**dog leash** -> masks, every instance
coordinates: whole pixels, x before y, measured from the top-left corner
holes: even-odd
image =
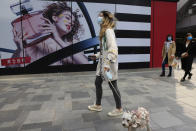
[[[105,75],[103,75],[102,68],[102,52],[101,48],[102,50],[102,45],[100,45],[100,76],[101,76],[103,80],[105,80],[109,82],[116,93],[118,97],[122,100],[120,93],[121,92],[118,92],[116,88],[114,86],[109,78]],[[125,108],[122,110],[125,110],[127,112],[128,111],[127,106],[127,101],[126,99]],[[106,76],[106,77],[105,78],[105,76]]]
[[[117,90],[112,83],[111,80],[107,79],[116,93],[121,100],[121,96]]]
[[[102,68],[102,62],[103,52],[102,54],[103,45],[101,41],[100,46],[100,76],[101,76],[103,80],[105,80],[109,82],[116,93],[119,98],[119,100],[120,98],[122,103],[122,99],[120,94],[121,93],[117,91],[117,90],[112,83],[110,79],[106,76],[106,79],[104,76],[106,75],[103,75]],[[125,111],[127,112],[128,111],[126,105],[125,106]],[[127,105],[127,101],[126,99],[126,103]]]
[[[117,90],[112,83],[110,79],[106,77],[105,79],[104,75],[101,75],[103,79],[104,79],[109,82],[116,93],[118,97],[122,100],[120,93],[119,95],[120,91],[119,93]],[[125,105],[123,109],[123,111],[128,112],[127,103],[127,98],[125,104]],[[106,80],[106,78],[107,78],[107,79]]]

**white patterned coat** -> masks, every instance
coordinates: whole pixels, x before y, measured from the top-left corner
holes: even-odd
[[[109,68],[112,75],[112,81],[117,80],[118,78],[118,48],[117,46],[115,34],[113,29],[109,28],[107,30],[106,28],[105,35],[102,40],[103,45],[101,51],[102,49],[102,55],[101,57],[100,53],[96,54],[96,57],[99,58],[99,60],[97,67],[96,74],[98,76],[100,76],[100,69],[101,67],[101,71],[102,75],[106,74],[104,72],[104,67],[105,67]],[[102,61],[102,65],[101,66],[101,61]],[[102,57],[102,60],[100,60],[101,59]]]

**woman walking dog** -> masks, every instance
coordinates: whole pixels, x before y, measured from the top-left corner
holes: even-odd
[[[116,109],[115,109],[107,114],[110,116],[118,116],[123,114],[123,112],[121,104],[121,98],[120,93],[117,86],[118,72],[118,59],[117,61],[118,53],[118,47],[117,47],[115,34],[113,29],[115,26],[116,21],[115,18],[112,13],[111,13],[107,11],[101,11],[99,14],[98,19],[98,23],[100,26],[100,35],[99,33],[100,41],[100,52],[97,54],[91,56],[91,60],[92,58],[94,60],[98,58],[99,60],[97,67],[95,84],[96,88],[96,103],[93,105],[88,106],[88,109],[92,111],[102,111],[101,101],[102,97],[102,84],[104,79],[110,78],[111,82],[109,82],[109,85],[111,89],[112,90],[116,105]]]

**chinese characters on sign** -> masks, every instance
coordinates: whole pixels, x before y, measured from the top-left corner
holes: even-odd
[[[22,58],[24,57],[21,57],[17,58],[13,58],[5,59],[1,59],[1,64],[2,66],[6,66],[18,64],[30,63],[31,61],[31,57],[26,57]]]

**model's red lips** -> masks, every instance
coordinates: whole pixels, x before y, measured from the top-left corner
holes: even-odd
[[[71,28],[71,26],[70,25],[66,25],[67,29],[70,30]]]

